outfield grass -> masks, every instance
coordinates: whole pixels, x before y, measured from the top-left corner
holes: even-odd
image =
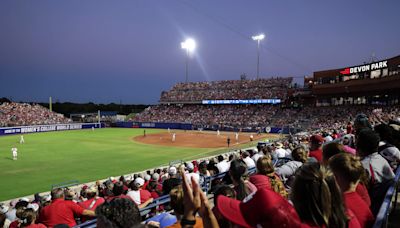
[[[19,145],[19,135],[0,137],[0,201],[41,192],[50,191],[51,185],[72,180],[77,180],[82,183],[103,179],[112,176],[117,176],[163,165],[173,160],[197,158],[224,152],[215,149],[169,147],[143,144],[132,140],[134,136],[143,134],[143,129],[107,128],[109,129],[79,130],[28,134],[24,136],[25,144]],[[15,145],[18,149],[18,161],[12,161],[11,149]],[[147,134],[155,133],[163,130],[152,130],[146,129]]]

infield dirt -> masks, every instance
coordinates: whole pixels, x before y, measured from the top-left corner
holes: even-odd
[[[142,135],[134,137],[133,140],[141,143],[148,144],[157,145],[178,147],[201,148],[220,148],[227,147],[227,138],[230,137],[230,147],[250,142],[250,135],[253,135],[253,141],[267,138],[271,140],[279,137],[279,134],[266,134],[244,133],[239,133],[239,137],[236,141],[234,132],[221,132],[218,137],[217,132],[207,131],[172,131],[170,132],[166,132]],[[174,132],[176,134],[174,142],[172,139]]]

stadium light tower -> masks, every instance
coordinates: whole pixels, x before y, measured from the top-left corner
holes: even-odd
[[[196,47],[196,43],[193,39],[189,38],[182,42],[181,43],[181,48],[186,50],[186,79],[185,81],[187,84],[188,80],[188,65],[189,57],[190,53],[194,51]]]
[[[265,35],[263,34],[258,34],[260,35],[252,36],[252,39],[255,41],[257,41],[257,80],[259,77],[259,64],[260,48],[260,41],[264,39],[265,37]]]

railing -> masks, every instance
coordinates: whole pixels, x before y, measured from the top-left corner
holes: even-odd
[[[387,192],[384,199],[379,211],[376,217],[376,220],[373,226],[373,228],[379,228],[386,227],[388,226],[388,222],[389,214],[396,209],[397,202],[398,188],[399,181],[400,177],[400,168],[397,168],[396,175],[395,174],[394,184],[388,188]],[[395,199],[392,203],[393,198],[394,195]],[[395,205],[391,209],[392,204]]]

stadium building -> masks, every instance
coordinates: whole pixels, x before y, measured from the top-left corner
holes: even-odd
[[[312,78],[305,78],[304,85],[310,87],[316,100],[314,105],[319,106],[355,105],[394,105],[399,104],[400,94],[400,55],[395,57],[371,63],[366,63],[359,65],[328,70],[318,71],[314,72]]]

